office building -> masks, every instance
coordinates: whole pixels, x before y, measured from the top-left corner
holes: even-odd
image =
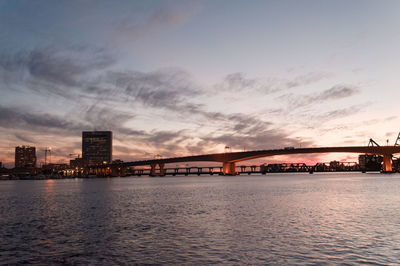
[[[109,163],[112,161],[112,131],[83,131],[82,134],[82,158],[86,165],[97,165]]]
[[[36,149],[35,147],[23,146],[19,146],[15,148],[15,167],[18,168],[31,168],[36,167],[36,160],[37,162],[36,153]]]

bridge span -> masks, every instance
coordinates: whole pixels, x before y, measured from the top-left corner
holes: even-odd
[[[223,167],[223,175],[236,175],[235,163],[243,161],[272,156],[298,154],[323,153],[348,153],[371,154],[383,156],[383,172],[392,172],[392,160],[393,154],[400,153],[400,146],[346,146],[342,147],[328,147],[277,149],[236,152],[221,153],[200,155],[177,157],[126,162],[90,167],[90,172],[104,171],[105,168],[111,169],[111,171],[120,171],[125,168],[135,166],[151,166],[151,175],[158,175],[162,176],[165,174],[164,169],[165,164],[172,163],[197,162],[221,162]]]

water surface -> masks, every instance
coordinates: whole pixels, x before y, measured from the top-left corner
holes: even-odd
[[[395,264],[400,262],[400,175],[337,173],[312,174],[272,174],[264,176],[247,176],[225,177],[218,176],[184,177],[91,179],[0,181],[0,263],[67,264],[127,264],[140,263],[163,264],[208,264],[212,263],[235,264],[293,264],[306,263]]]

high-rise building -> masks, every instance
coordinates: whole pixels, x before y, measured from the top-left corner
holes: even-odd
[[[112,161],[112,131],[83,131],[82,134],[82,158],[84,162],[88,165],[96,165],[108,163]]]
[[[18,168],[25,168],[36,167],[36,160],[37,162],[36,153],[36,149],[35,147],[23,146],[19,146],[15,148],[15,167]]]

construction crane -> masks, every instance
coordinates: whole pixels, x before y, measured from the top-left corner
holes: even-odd
[[[370,139],[368,145],[369,146],[379,146],[377,147],[381,146],[371,138]]]
[[[394,146],[399,146],[400,144],[400,132],[399,132],[396,140]]]
[[[396,140],[394,146],[400,146],[400,132],[399,132]],[[392,155],[392,159],[398,160],[400,158],[393,156]]]

